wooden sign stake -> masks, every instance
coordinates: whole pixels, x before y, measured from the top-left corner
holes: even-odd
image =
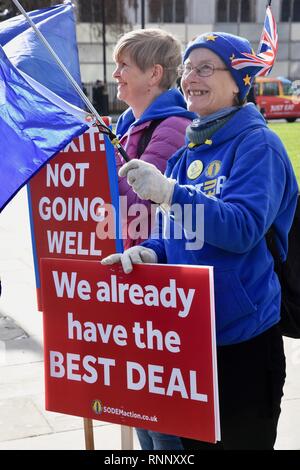
[[[93,423],[91,419],[85,418],[84,419],[84,426],[85,442],[86,450],[95,450],[94,443],[93,427]]]

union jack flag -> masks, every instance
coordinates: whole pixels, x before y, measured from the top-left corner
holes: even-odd
[[[252,69],[249,73],[253,76],[265,76],[270,73],[274,64],[278,48],[278,41],[277,26],[270,7],[268,5],[266,13],[263,30],[258,49],[257,54],[243,53],[241,58],[233,58],[231,66],[237,70],[250,67],[257,70]]]

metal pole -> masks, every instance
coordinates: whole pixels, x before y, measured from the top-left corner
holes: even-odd
[[[18,0],[12,0],[15,5],[18,9],[25,17],[51,55],[57,64],[65,75],[67,77],[78,94],[92,113],[103,126],[107,127],[106,125],[99,115],[97,111],[93,106],[80,87],[66,68],[43,35],[36,26],[26,12]]]
[[[121,425],[121,449],[124,450],[133,450],[133,429],[130,427],[123,425]]]
[[[187,4],[188,0],[184,0],[184,13],[185,31],[185,47],[187,47],[188,41],[188,8]]]
[[[107,73],[106,54],[106,13],[105,0],[102,0],[102,35],[103,55],[103,78],[104,84],[106,87],[107,81]]]
[[[237,34],[238,36],[240,35],[240,31],[241,15],[241,0],[239,0],[238,3],[237,22]]]
[[[125,161],[129,161],[129,157],[117,138],[105,123],[99,114],[85,94],[69,72],[65,66],[54,51],[46,39],[36,26],[24,9],[18,0],[11,0],[17,8],[23,15],[29,23],[54,60],[68,79],[78,94],[101,126],[106,132],[112,143],[118,150],[123,157]]]
[[[290,4],[289,21],[289,34],[288,53],[288,78],[291,79],[291,70],[292,50],[292,25],[294,6],[294,0],[291,0]]]
[[[145,0],[141,0],[141,28],[144,29],[145,29]]]

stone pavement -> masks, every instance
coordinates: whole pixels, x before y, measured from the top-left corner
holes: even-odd
[[[46,411],[44,407],[42,316],[36,309],[35,284],[28,217],[26,190],[22,190],[3,212],[0,216],[0,269],[3,288],[3,294],[0,301],[0,450],[21,449],[32,450],[45,449],[59,449],[76,450],[85,448],[83,425],[83,420],[80,418]],[[300,340],[285,340],[287,360],[287,377],[276,446],[277,449],[300,449]],[[95,449],[121,450],[121,427],[94,420]],[[134,450],[139,448],[136,437],[134,437]]]

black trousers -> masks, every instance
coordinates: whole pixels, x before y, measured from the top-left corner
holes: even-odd
[[[217,348],[221,434],[221,441],[216,444],[210,444],[190,439],[182,438],[183,445],[186,450],[270,450],[274,448],[277,431],[277,425],[280,412],[280,406],[285,378],[285,358],[282,337],[278,325],[274,325],[271,329],[252,339],[241,343]]]

